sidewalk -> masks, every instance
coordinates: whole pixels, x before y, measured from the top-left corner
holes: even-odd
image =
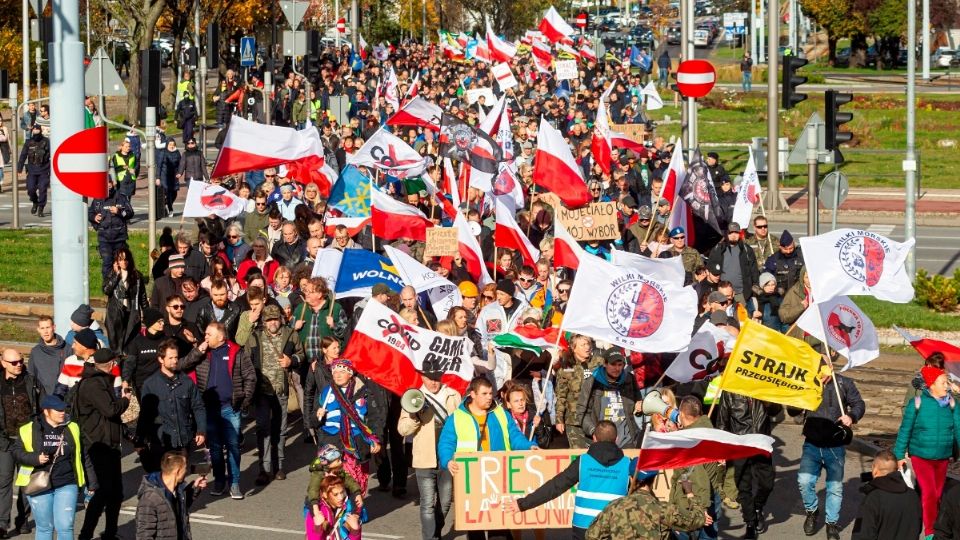
[[[870,224],[902,224],[905,210],[905,194],[903,189],[883,188],[858,188],[850,190],[846,199],[839,207],[844,222]],[[938,226],[956,226],[960,215],[960,190],[942,189],[923,190],[916,202],[917,223],[921,225]],[[767,213],[777,216],[779,220],[787,222],[806,220],[808,201],[806,188],[787,187],[780,190],[790,210]],[[820,216],[829,220],[833,210],[824,209],[821,201]]]

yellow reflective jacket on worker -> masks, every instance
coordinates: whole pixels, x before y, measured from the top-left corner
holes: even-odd
[[[74,422],[68,422],[63,433],[69,433],[73,443],[73,465],[78,487],[83,487],[86,481],[81,448],[80,429],[78,425]],[[31,422],[23,425],[19,429],[19,437],[24,450],[28,454],[34,453],[34,429],[37,422]],[[16,476],[15,485],[20,487],[28,485],[30,477],[34,470],[34,466],[26,464],[21,464]],[[61,455],[60,459],[65,458]]]

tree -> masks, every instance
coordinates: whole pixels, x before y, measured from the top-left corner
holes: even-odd
[[[827,33],[829,56],[829,61],[832,66],[836,60],[836,45],[839,38],[863,36],[865,27],[862,15],[854,10],[851,0],[801,0],[801,5],[805,13],[823,27]]]

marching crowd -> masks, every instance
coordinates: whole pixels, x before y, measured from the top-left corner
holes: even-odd
[[[641,148],[613,150],[609,163],[597,163],[590,144],[601,94],[607,89],[609,114],[615,123],[643,109],[642,85],[648,75],[610,61],[580,63],[580,78],[559,85],[520,57],[512,63],[520,84],[503,95],[512,116],[513,161],[526,203],[514,220],[541,254],[536,262],[497,244],[491,194],[466,187],[460,208],[495,280],[483,284],[472,275],[463,256],[424,257],[422,240],[377,241],[369,227],[356,231],[326,222],[341,215],[326,203],[331,187],[307,182],[280,166],[212,179],[193,135],[195,90],[187,76],[177,108],[186,154],[162,128],[157,140],[159,203],[172,213],[180,184],[206,179],[250,202],[235,219],[201,218],[194,227],[163,230],[150,272],[138,268],[126,237],[139,170],[140,145],[124,142],[113,160],[111,197],[91,202],[88,220],[97,233],[106,310],[99,322],[90,306],[78,306],[63,337],[48,316],[38,319],[39,341],[26,363],[13,349],[3,351],[0,400],[0,536],[28,530],[28,507],[40,538],[73,538],[73,502],[86,494],[87,511],[78,538],[89,540],[104,517],[103,539],[117,538],[123,491],[120,461],[124,444],[136,450],[143,473],[136,519],[136,538],[190,538],[189,508],[200,492],[243,500],[240,463],[245,433],[255,434],[259,486],[286,480],[285,453],[314,454],[301,517],[307,539],[360,538],[367,513],[368,479],[376,474],[378,495],[407,499],[409,468],[415,472],[423,539],[438,538],[449,523],[457,452],[573,447],[587,452],[532,494],[506,503],[513,512],[534,508],[578,485],[572,525],[573,538],[717,538],[722,508],[742,513],[745,539],[766,533],[777,459],[761,456],[674,469],[666,501],[651,492],[658,471],[638,471],[623,451],[640,447],[645,432],[714,427],[733,433],[769,435],[785,415],[803,424],[803,448],[796,483],[806,513],[803,534],[839,539],[845,456],[854,425],[868,412],[852,379],[821,368],[822,403],[816,411],[799,411],[732,393],[711,391],[709,378],[679,384],[663,375],[676,353],[626,351],[583,335],[567,334],[559,351],[500,346],[493,338],[524,328],[560,328],[577,273],[554,265],[554,207],[541,199],[532,179],[540,117],[564,134],[594,202],[615,202],[620,238],[584,243],[585,253],[610,259],[612,248],[654,258],[678,257],[700,303],[694,331],[707,322],[734,338],[745,318],[819,345],[794,324],[812,300],[803,255],[790,231],[773,234],[764,215],[755,216],[749,232],[732,219],[733,183],[716,153],[705,157],[717,199],[720,234],[670,225],[671,203],[660,196],[674,145],[655,137]],[[286,69],[267,105],[275,125],[318,130],[326,164],[339,173],[363,143],[385,125],[426,160],[430,174],[439,177],[441,140],[425,126],[388,127],[385,122],[397,112],[379,88],[386,68],[397,75],[401,97],[417,84],[417,94],[474,127],[490,112],[493,104],[466,100],[468,90],[496,85],[486,64],[448,60],[437,48],[408,43],[357,65],[348,48],[324,50],[308,97],[301,77]],[[903,423],[894,449],[878,453],[853,533],[854,538],[960,538],[960,488],[945,488],[946,467],[960,441],[960,417],[941,357],[931,355],[907,390]],[[469,339],[475,376],[463,395],[443,383],[444,367],[421,365],[423,407],[413,410],[341,355],[372,300],[388,306],[407,324]],[[401,250],[456,285],[463,301],[439,318],[426,294],[377,283],[366,298],[340,298],[313,269],[321,249],[382,251],[385,245]],[[258,74],[242,82],[231,69],[217,86],[218,122],[226,128],[234,114],[262,119],[264,103],[250,111],[242,91],[262,86]],[[397,199],[418,209],[438,225],[453,221],[422,185],[364,171]],[[644,414],[643,400],[656,387],[668,407],[662,413]],[[341,123],[329,100],[338,95],[350,98],[348,120]],[[906,485],[900,465],[909,456],[921,494]],[[510,537],[511,531],[470,531],[469,538]],[[10,531],[13,485],[22,491]],[[815,489],[822,471],[827,479],[823,504]],[[287,444],[298,431],[306,445]],[[300,413],[287,414],[293,396]]]

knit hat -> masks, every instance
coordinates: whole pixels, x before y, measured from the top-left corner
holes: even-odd
[[[88,328],[84,328],[75,334],[74,341],[89,349],[95,350],[99,348],[99,342],[95,333]]]
[[[330,365],[331,371],[335,371],[338,369],[344,369],[349,370],[352,374],[355,370],[352,361],[346,358],[340,358],[333,361]]]
[[[794,239],[792,235],[788,230],[784,230],[780,238],[779,243],[780,247],[788,247],[794,243]]]
[[[503,292],[511,296],[515,295],[516,289],[515,284],[511,281],[507,279],[502,279],[497,282],[496,291]]]
[[[775,277],[772,273],[764,272],[760,274],[758,283],[762,287],[767,283],[771,281],[776,281]]]
[[[93,319],[93,314],[94,312],[90,305],[86,304],[81,304],[72,314],[70,318],[73,323],[85,328],[91,326]]]
[[[938,378],[946,373],[943,369],[932,366],[924,366],[920,371],[921,376],[925,383],[928,388],[932,387]]]
[[[169,257],[168,264],[168,269],[181,268],[185,268],[185,264],[184,260],[183,255],[179,254],[174,254]]]
[[[100,348],[93,356],[93,360],[95,364],[101,364],[117,360],[118,356],[115,352],[108,348]]]
[[[164,319],[164,314],[159,310],[155,308],[149,307],[143,310],[143,315],[144,327],[149,328],[154,325],[158,321]]]
[[[318,449],[317,459],[322,465],[326,466],[342,458],[342,453],[337,447],[331,444],[327,444]]]

